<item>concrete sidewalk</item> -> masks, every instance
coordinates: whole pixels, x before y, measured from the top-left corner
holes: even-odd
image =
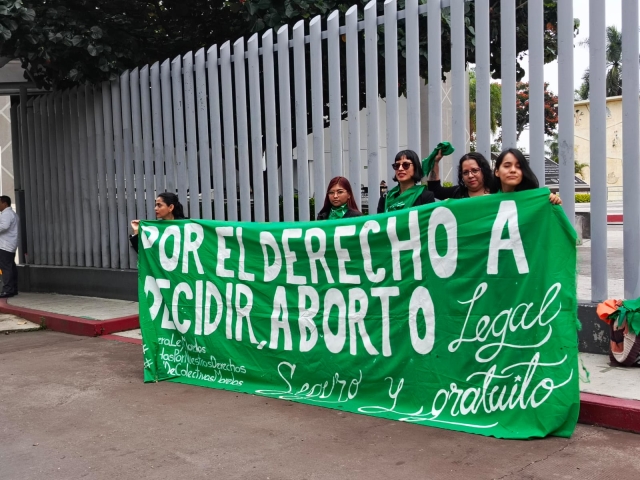
[[[139,326],[138,317],[138,303],[129,301],[67,295],[61,295],[50,293],[35,293],[25,292],[8,299],[0,299],[0,314],[7,314],[16,316],[33,323],[35,327],[41,327],[60,332],[78,335],[91,336],[104,335],[134,329]]]

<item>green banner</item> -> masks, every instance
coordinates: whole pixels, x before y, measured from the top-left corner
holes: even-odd
[[[141,222],[139,253],[139,291],[145,382],[168,380],[272,397],[419,424],[505,438],[571,436],[579,411],[576,280],[576,236],[562,209],[549,204],[547,188],[524,192],[446,201],[400,212],[333,221],[289,223],[242,223],[202,220]]]

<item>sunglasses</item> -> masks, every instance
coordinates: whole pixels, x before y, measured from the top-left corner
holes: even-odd
[[[412,162],[407,162],[402,162],[394,163],[392,164],[392,168],[397,171],[398,170],[401,168],[406,171],[413,165]]]

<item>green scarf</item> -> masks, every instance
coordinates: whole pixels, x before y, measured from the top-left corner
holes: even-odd
[[[400,193],[400,186],[398,185],[389,191],[385,200],[385,212],[396,211],[412,207],[417,199],[422,193],[426,187],[420,184],[417,184]]]
[[[330,220],[339,219],[343,218],[348,209],[348,205],[346,203],[339,207],[332,207],[328,218]]]
[[[422,161],[422,167],[424,175],[428,175],[434,167],[435,163],[435,158],[439,150],[441,150],[443,157],[452,154],[456,149],[450,144],[452,143],[444,141],[439,143],[427,158]]]

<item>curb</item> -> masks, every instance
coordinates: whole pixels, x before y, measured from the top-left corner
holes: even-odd
[[[585,424],[594,425],[618,430],[622,430],[640,434],[640,401],[623,399],[601,395],[586,393],[580,393],[580,412],[578,422]]]
[[[138,315],[127,316],[108,320],[91,320],[43,311],[9,305],[6,299],[0,299],[0,312],[12,314],[33,322],[44,328],[54,331],[75,335],[86,336],[99,336],[139,328],[139,319]]]

